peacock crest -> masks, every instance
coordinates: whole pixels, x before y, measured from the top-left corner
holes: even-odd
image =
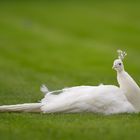
[[[123,60],[127,54],[126,52],[121,50],[117,50],[118,56],[119,59]]]

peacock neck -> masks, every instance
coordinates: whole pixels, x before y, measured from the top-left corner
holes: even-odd
[[[124,70],[122,71],[118,71],[117,74],[117,79],[120,86],[120,88],[124,89],[125,90],[130,90],[130,91],[135,89],[136,90],[140,90],[139,86],[137,84],[129,74]]]
[[[126,79],[125,76],[125,71],[117,71],[117,80],[119,85],[121,89],[126,90],[125,84],[124,84]]]
[[[137,84],[129,74],[123,70],[124,71],[118,71],[117,74],[117,79],[120,86],[120,90],[121,89],[124,91],[125,95],[130,103],[134,106],[137,111],[140,111],[140,89],[138,85]]]

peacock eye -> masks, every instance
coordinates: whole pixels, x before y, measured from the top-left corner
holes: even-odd
[[[120,66],[123,64],[119,63]]]

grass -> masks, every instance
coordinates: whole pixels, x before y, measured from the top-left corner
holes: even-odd
[[[69,140],[74,139],[74,140],[81,139],[88,139],[86,140],[95,139],[106,139],[111,140],[112,138],[116,140],[122,139],[137,139],[139,135],[139,131],[140,127],[138,122],[140,119],[139,120],[140,115],[124,115],[108,116],[104,116],[92,114],[56,114],[52,115],[32,114],[18,114],[13,113],[11,114],[1,114],[1,119],[3,119],[3,121],[0,127],[1,135],[1,139],[8,139],[12,140],[17,139],[31,139],[31,138],[36,140],[41,139],[65,139]]]
[[[113,84],[117,85],[116,77],[116,73],[111,69],[113,61],[117,56],[116,51],[119,48],[127,51],[128,55],[127,59],[125,61],[125,66],[127,70],[136,80],[139,84],[140,74],[139,60],[140,58],[140,42],[139,38],[140,32],[140,8],[140,2],[138,1],[93,1],[60,1],[58,2],[54,0],[46,2],[44,1],[39,2],[27,1],[14,1],[12,2],[7,0],[0,3],[0,86],[0,104],[12,104],[30,102],[36,102],[44,96],[39,92],[39,87],[42,83],[46,83],[51,90],[78,85],[96,85],[101,82],[105,84]],[[140,137],[139,130],[140,132],[140,118],[139,114],[125,114],[109,116],[105,116],[87,113],[79,114],[54,114],[46,115],[42,114],[18,113],[0,113],[0,139],[3,140],[29,139],[33,138],[38,140],[45,139],[58,139],[56,140],[71,139],[94,139],[98,140],[103,139],[121,139],[128,140],[133,138],[135,139]]]

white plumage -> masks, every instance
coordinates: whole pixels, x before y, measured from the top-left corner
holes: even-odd
[[[135,82],[124,70],[123,62],[122,61],[126,54],[125,52],[119,51],[119,59],[115,60],[113,66],[113,67],[117,72],[117,77],[120,87],[119,87],[112,85],[87,86],[80,86],[68,88],[63,88],[65,89],[49,92],[48,88],[44,85],[41,87],[41,91],[45,94],[44,98],[42,99],[40,103],[21,104],[15,105],[10,105],[0,106],[0,111],[3,112],[9,111],[12,112],[12,111],[35,112],[54,113],[61,112],[65,113],[86,112],[90,112],[106,114],[125,113],[139,112],[140,110],[140,90],[138,86]]]
[[[81,86],[63,89],[63,92],[57,95],[49,94],[46,95],[44,99],[42,99],[42,104],[41,110],[45,113],[51,113],[62,112],[66,113],[83,112],[90,112],[108,114],[120,113],[129,112],[134,112],[135,110],[132,105],[128,102],[123,92],[118,87],[111,85],[101,85],[99,86]]]

